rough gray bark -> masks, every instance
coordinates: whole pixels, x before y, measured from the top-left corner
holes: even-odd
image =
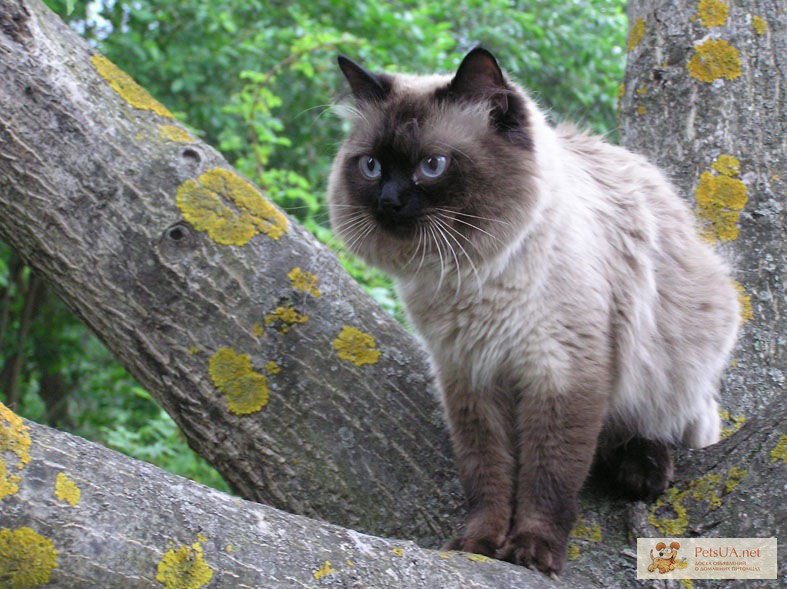
[[[449,449],[418,344],[362,293],[324,248],[292,222],[277,241],[261,232],[244,245],[220,245],[175,205],[177,190],[213,168],[230,169],[212,149],[195,140],[175,141],[167,116],[130,105],[96,72],[89,49],[36,0],[0,0],[0,237],[10,243],[107,344],[180,425],[194,448],[213,463],[244,497],[380,535],[397,536],[434,546],[457,529],[463,507]],[[784,463],[776,451],[784,435],[785,409],[778,394],[784,365],[783,338],[783,212],[775,195],[783,193],[783,179],[774,179],[783,135],[784,35],[775,5],[757,5],[768,26],[765,41],[740,27],[740,46],[752,47],[743,78],[752,82],[730,107],[727,94],[688,77],[686,67],[699,26],[689,20],[696,6],[683,7],[668,34],[656,25],[677,9],[670,5],[654,13],[632,2],[632,23],[640,14],[647,26],[629,67],[621,114],[625,142],[637,149],[651,149],[691,195],[698,176],[722,153],[738,156],[750,201],[737,221],[742,235],[730,250],[743,258],[748,242],[758,263],[744,267],[762,282],[741,278],[755,304],[735,374],[725,392],[725,406],[749,419],[740,431],[712,449],[678,456],[679,478],[663,505],[631,504],[606,498],[591,483],[583,494],[564,582],[577,587],[635,586],[632,538],[668,535],[667,523],[680,519],[674,508],[686,509],[685,535],[784,535]],[[190,546],[199,530],[220,549],[227,533],[266,510],[210,492],[193,497],[191,485],[154,470],[122,464],[104,474],[105,453],[80,447],[68,472],[95,491],[87,521],[74,510],[26,499],[24,484],[41,493],[45,474],[22,481],[22,491],[0,502],[0,523],[6,527],[35,526],[63,545],[87,528],[95,545],[121,537],[149,548],[147,560],[106,561],[106,568],[126,566],[124,574],[150,581],[149,566],[167,550],[157,540]],[[275,528],[299,541],[275,548],[250,533],[239,545],[251,556],[226,563],[224,586],[232,586],[234,574],[254,585],[254,559],[284,573],[282,585],[312,584],[299,550],[315,535],[324,546],[334,541],[341,548],[322,559],[341,563],[354,532],[332,529],[338,536],[322,536],[325,524],[277,514]],[[734,113],[759,111],[757,84],[774,81],[774,110],[756,115],[763,139],[751,138],[746,156],[725,143],[713,154],[696,139],[746,132],[734,127],[695,134],[696,150],[678,146],[687,139],[671,121],[690,112],[685,100],[693,99],[695,128]],[[255,377],[233,353],[225,352],[218,375],[252,393],[264,375],[269,390],[268,404],[248,414],[234,414],[210,373],[211,360],[223,347],[248,356]],[[340,358],[332,344],[346,325],[373,335],[380,355],[376,362],[359,366]],[[57,584],[80,586],[96,548],[88,546],[59,565]],[[523,570],[510,579],[505,564],[479,563],[495,567],[487,586],[521,586],[544,580]],[[376,585],[379,571],[371,569],[342,576],[331,573],[318,583],[363,587]],[[58,447],[70,445],[52,432],[39,454],[44,470],[64,462]],[[317,276],[320,298],[296,287],[288,275],[296,266]],[[289,305],[309,321],[290,325],[264,318]],[[170,519],[158,520],[163,505],[153,500],[159,492],[171,502],[187,497]],[[415,565],[442,568],[443,563],[409,545]],[[217,504],[237,507],[236,518],[210,522]],[[436,577],[402,577],[402,586],[433,587]],[[226,200],[233,190],[228,175],[218,187]],[[143,502],[132,500],[138,484],[149,490]],[[200,527],[190,527],[191,516],[208,513]],[[654,47],[670,48],[670,68]],[[123,506],[100,517],[116,496]],[[655,76],[644,93],[638,93],[643,76]],[[125,470],[138,476],[128,479],[109,476]],[[365,538],[385,553],[389,543]],[[678,149],[674,167],[664,155]],[[288,578],[289,559],[300,571]],[[680,181],[682,164],[694,171]],[[646,117],[674,108],[673,116]],[[732,403],[736,393],[748,401]],[[293,521],[298,532],[285,532]]]
[[[174,418],[195,450],[210,461],[241,496],[372,533],[409,538],[434,546],[453,533],[464,500],[454,474],[449,445],[418,344],[359,288],[325,247],[292,221],[278,240],[261,232],[243,245],[223,245],[184,221],[184,214],[176,205],[177,191],[209,170],[231,168],[212,148],[192,138],[166,139],[177,123],[126,89],[131,105],[98,73],[90,48],[39,2],[0,1],[0,238],[9,243],[89,326]],[[211,360],[221,348],[234,350],[217,357],[243,371],[243,354],[257,376],[245,374],[248,395],[263,377],[269,390],[267,404],[249,413],[234,413],[210,373]],[[379,360],[358,366],[340,357],[333,344],[346,325],[374,335]],[[295,267],[316,276],[320,297],[295,287],[288,275]],[[291,309],[307,322],[290,324],[276,315],[276,309]],[[220,186],[226,202],[232,186]],[[238,217],[240,204],[229,209]]]
[[[662,499],[663,507],[640,508],[633,516],[635,535],[653,535],[647,520],[652,515],[662,524],[656,531],[665,534],[678,519],[673,498],[687,511],[685,536],[725,537],[770,536],[784,537],[787,512],[785,505],[785,383],[787,318],[784,313],[785,293],[785,163],[786,143],[784,87],[787,80],[787,18],[782,1],[766,0],[674,4],[665,0],[635,0],[629,3],[630,40],[626,76],[620,103],[621,144],[645,155],[665,169],[696,211],[700,227],[731,262],[737,281],[742,284],[744,308],[750,303],[750,315],[744,318],[739,342],[722,390],[721,407],[726,411],[728,434],[747,424],[723,443],[703,451],[682,453],[678,461],[679,479],[673,487],[675,492]],[[713,475],[728,479],[745,470],[739,489],[715,507]],[[780,542],[779,555],[781,581],[787,580],[784,542]],[[753,444],[751,436],[764,433],[763,429],[772,428],[772,435]]]
[[[28,421],[14,430],[25,430],[31,441],[28,464],[17,471],[18,457],[6,457],[8,466],[22,478],[17,492],[1,500],[0,524],[13,531],[28,528],[52,542],[51,548],[39,548],[45,541],[0,553],[0,587],[33,587],[21,579],[43,581],[48,571],[51,586],[77,589],[175,587],[252,588],[312,587],[397,588],[463,588],[558,587],[555,583],[535,572],[509,564],[464,554],[427,551],[408,541],[387,540],[235,498],[75,437]],[[79,488],[79,498],[62,490],[68,483],[57,486],[58,475]],[[3,548],[22,546],[23,536],[17,532]],[[18,564],[19,576],[9,578],[9,564]],[[74,503],[58,498],[56,488]]]
[[[411,541],[387,540],[232,497],[76,437],[18,418],[0,404],[0,460],[10,476],[19,478],[9,489],[0,484],[0,587],[32,587],[48,580],[51,586],[93,589],[97,587],[145,588],[163,585],[168,587],[265,588],[325,586],[363,588],[440,589],[536,587],[595,588],[643,586],[635,581],[634,553],[622,522],[628,518],[636,523],[631,533],[637,536],[654,536],[646,520],[636,520],[643,506],[605,500],[588,494],[584,501],[597,503],[573,544],[585,555],[568,567],[559,584],[529,569],[462,553],[425,550]],[[677,487],[683,487],[710,474],[726,473],[743,462],[752,472],[731,492],[721,491],[729,477],[711,490],[719,494],[724,502],[715,509],[707,499],[686,498],[681,500],[689,515],[690,533],[731,537],[763,535],[763,530],[779,530],[784,516],[762,498],[784,499],[772,491],[773,481],[784,477],[784,463],[775,462],[763,449],[776,447],[787,415],[784,404],[774,403],[767,417],[751,423],[712,452],[696,453]],[[745,586],[776,586],[773,582],[749,582]],[[21,534],[37,534],[33,543]],[[728,587],[736,584],[726,581],[715,585]],[[599,538],[591,538],[597,525]]]
[[[779,0],[753,0],[731,3],[726,17],[701,12],[696,3],[685,3],[681,9],[668,0],[639,0],[628,3],[631,28],[640,20],[644,36],[629,53],[624,91],[620,105],[621,143],[659,163],[697,211],[700,222],[732,264],[738,281],[751,301],[751,318],[745,322],[723,395],[723,406],[735,415],[748,418],[760,414],[774,396],[781,395],[785,385],[787,317],[784,313],[785,291],[785,211],[787,132],[784,88],[787,80],[787,13]],[[739,162],[739,173],[725,174],[717,170],[720,156],[734,156]],[[745,195],[739,204],[724,189],[739,191],[745,185]],[[700,203],[704,197],[711,200],[704,208]]]

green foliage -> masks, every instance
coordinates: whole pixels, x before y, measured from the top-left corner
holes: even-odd
[[[77,32],[139,82],[209,143],[218,146],[231,163],[267,191],[269,196],[336,251],[344,266],[382,306],[403,321],[402,310],[388,278],[348,255],[329,230],[323,195],[331,159],[346,129],[330,107],[346,87],[334,60],[342,52],[373,70],[425,72],[454,72],[464,54],[478,43],[494,51],[504,68],[558,118],[564,116],[613,137],[616,124],[616,91],[623,74],[626,27],[625,0],[545,0],[526,2],[515,0],[465,0],[453,4],[434,0],[401,0],[385,3],[326,0],[298,3],[251,0],[95,0],[88,2],[46,0]],[[50,295],[39,301],[32,298],[31,276],[6,245],[0,244],[0,389],[0,399],[15,403],[14,409],[27,417],[56,425],[207,484],[226,489],[218,474],[189,449],[174,423],[127,374],[92,335]],[[21,353],[21,372],[12,378],[10,368]],[[25,320],[26,305],[32,316]]]

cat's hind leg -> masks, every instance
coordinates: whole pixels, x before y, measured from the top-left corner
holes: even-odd
[[[616,494],[631,499],[639,499],[646,500],[654,498],[666,490],[672,480],[673,474],[673,465],[671,455],[671,445],[663,441],[651,440],[635,436],[623,442],[602,441],[597,450],[594,466],[594,475]]]

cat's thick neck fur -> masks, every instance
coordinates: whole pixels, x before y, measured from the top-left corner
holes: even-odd
[[[672,473],[668,447],[680,441],[699,447],[719,440],[717,388],[737,331],[738,303],[727,268],[695,232],[691,213],[660,172],[639,156],[567,126],[551,127],[533,100],[501,73],[492,55],[478,49],[467,56],[454,77],[373,75],[348,61],[341,64],[358,102],[348,110],[353,129],[336,157],[329,187],[332,223],[352,251],[395,276],[409,316],[427,345],[440,383],[461,477],[473,509],[466,532],[449,547],[481,552],[551,571],[561,569],[579,487],[586,478],[604,422],[609,451],[597,457],[634,496],[663,491]],[[436,181],[428,175],[438,162]]]

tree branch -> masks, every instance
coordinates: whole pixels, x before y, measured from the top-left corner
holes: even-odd
[[[378,538],[229,496],[68,434],[19,419],[0,404],[0,430],[6,438],[30,439],[29,460],[20,470],[21,456],[14,456],[2,463],[21,478],[18,491],[2,499],[0,542],[6,551],[0,557],[0,586],[34,586],[18,582],[22,575],[59,586],[80,588],[113,587],[135,588],[168,587],[203,586],[234,588],[279,587],[379,587],[409,589],[416,587],[466,588],[513,587],[557,587],[548,578],[527,569],[471,555],[424,550],[411,542]]]
[[[1,0],[0,84],[0,234],[98,336],[177,422],[194,448],[244,497],[375,533],[410,538],[436,546],[456,528],[463,509],[462,494],[454,474],[450,448],[420,346],[347,275],[331,252],[280,212],[209,147],[190,136],[146,92],[90,48],[37,1]]]

